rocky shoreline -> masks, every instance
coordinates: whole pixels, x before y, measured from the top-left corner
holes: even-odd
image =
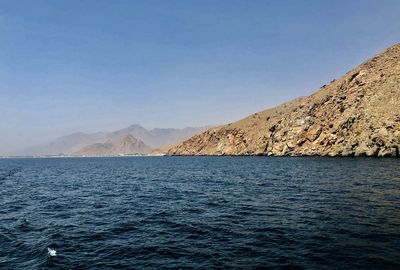
[[[398,157],[400,149],[400,44],[396,44],[350,71],[339,79],[335,80],[310,96],[299,98],[274,108],[259,112],[237,122],[210,129],[183,142],[167,150],[165,155],[245,155],[286,156],[385,156]]]

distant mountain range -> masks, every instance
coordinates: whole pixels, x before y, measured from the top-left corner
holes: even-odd
[[[176,144],[204,131],[210,127],[187,127],[182,129],[166,128],[161,128],[147,129],[137,124],[135,124],[126,128],[111,132],[107,132],[85,133],[81,132],[75,133],[61,137],[47,143],[27,148],[12,154],[14,156],[46,156],[69,155],[89,155],[94,156],[99,155],[103,156],[105,155],[132,154],[137,150],[137,154],[147,154],[153,149]],[[135,148],[131,145],[136,145],[138,148],[134,151]],[[107,148],[109,151],[107,154]],[[123,151],[120,153],[116,152]]]
[[[97,143],[86,146],[79,150],[75,152],[71,153],[71,155],[76,156],[107,156],[130,155],[145,155],[150,153],[152,149],[148,146],[142,141],[137,139],[128,133],[124,135],[119,136],[109,139],[103,143]]]

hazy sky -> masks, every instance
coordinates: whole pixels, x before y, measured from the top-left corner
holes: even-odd
[[[82,1],[0,0],[0,154],[9,151],[77,131],[113,130],[135,123],[148,127],[177,127],[211,125],[229,122],[296,97],[314,92],[322,85],[339,76],[381,50],[400,41],[400,1],[347,1],[277,1],[191,0],[169,1],[100,0]]]

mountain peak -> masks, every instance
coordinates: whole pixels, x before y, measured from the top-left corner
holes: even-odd
[[[137,139],[129,134],[124,134],[118,137],[112,138],[103,143],[97,143],[86,146],[71,154],[78,156],[104,156],[127,155],[141,155],[150,153],[151,148],[146,145],[143,141]]]
[[[144,129],[144,127],[139,124],[132,124],[127,128],[130,129],[137,128]]]

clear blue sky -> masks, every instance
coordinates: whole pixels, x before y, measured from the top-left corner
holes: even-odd
[[[134,123],[139,123],[146,127],[177,127],[211,125],[229,122],[299,96],[310,94],[332,79],[339,76],[376,53],[400,40],[400,0],[354,1],[288,1],[182,0],[178,1],[88,0],[28,0],[0,0],[0,153],[77,131],[87,132],[118,129]]]

